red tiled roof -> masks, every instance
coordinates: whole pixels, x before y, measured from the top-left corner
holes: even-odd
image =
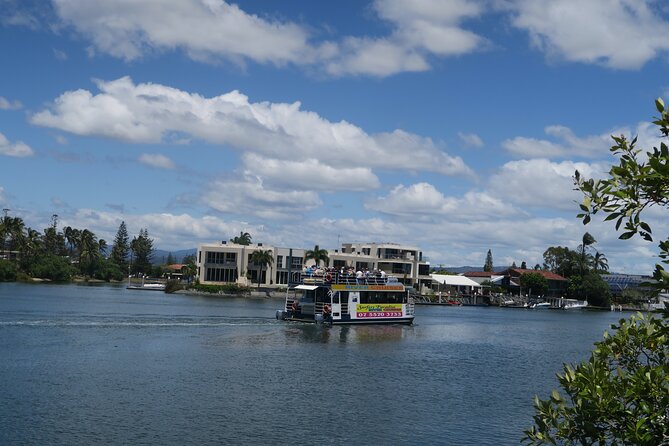
[[[470,271],[462,274],[463,276],[470,277],[490,277],[494,275],[503,275],[501,274],[492,272],[478,271]]]
[[[567,279],[558,274],[554,273],[550,271],[529,269],[511,268],[503,272],[504,275],[509,275],[512,271],[514,274],[514,276],[519,276],[526,273],[538,273],[544,277],[548,280],[562,281],[566,281]]]
[[[164,266],[168,269],[176,271],[180,271],[184,265],[182,264],[173,264],[169,265]]]

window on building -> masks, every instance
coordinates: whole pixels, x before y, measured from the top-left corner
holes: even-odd
[[[276,267],[279,268],[283,268],[283,257],[282,255],[278,255],[277,258]]]

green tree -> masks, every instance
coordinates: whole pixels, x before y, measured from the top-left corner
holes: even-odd
[[[16,268],[14,263],[8,260],[0,259],[0,282],[10,282],[15,281],[17,276],[16,272]]]
[[[638,314],[611,327],[616,331],[611,335],[605,334],[603,341],[598,342],[588,361],[583,362],[575,366],[565,364],[563,373],[557,376],[563,393],[553,389],[549,399],[542,400],[535,396],[534,426],[526,431],[524,441],[534,445],[546,444],[557,445],[661,445],[669,443],[669,327],[666,314],[660,319]]]
[[[522,261],[521,264],[520,269],[527,269],[527,265],[525,261]]]
[[[609,285],[602,279],[600,275],[594,272],[587,272],[584,276],[576,275],[569,278],[569,283],[567,289],[567,295],[574,298],[587,300],[590,305],[601,307],[609,307],[611,294]]]
[[[544,262],[543,269],[553,272],[567,278],[578,273],[578,253],[566,247],[550,247],[544,252],[543,256]]]
[[[96,236],[93,232],[87,229],[83,229],[80,233],[77,245],[79,256],[79,269],[81,273],[91,277],[93,276],[100,256],[100,246]]]
[[[592,235],[587,232],[582,236],[582,243],[578,247],[579,255],[579,270],[582,277],[588,269],[588,264],[592,263],[588,255],[588,250],[590,246],[597,242]]]
[[[118,265],[120,269],[124,272],[128,270],[128,259],[130,251],[129,242],[129,238],[126,225],[123,220],[120,224],[114,239],[111,254],[111,260]]]
[[[273,265],[273,254],[272,250],[257,250],[252,253],[250,259],[255,265],[259,266],[261,271],[265,271],[267,267]],[[260,281],[261,274],[258,274],[258,280],[257,278],[258,287],[259,289],[261,280]]]
[[[660,116],[653,122],[658,128],[659,132],[665,140],[661,141],[660,146],[643,154],[641,149],[636,149],[637,137],[630,141],[624,136],[613,136],[614,144],[609,151],[619,157],[618,165],[610,167],[608,178],[599,180],[583,178],[577,170],[574,179],[576,186],[584,193],[584,199],[580,206],[582,212],[578,216],[586,224],[590,222],[593,215],[599,212],[606,214],[605,221],[615,221],[616,231],[624,224],[623,231],[619,238],[628,239],[637,234],[648,241],[653,241],[652,228],[643,218],[645,210],[653,206],[669,209],[669,149],[665,141],[669,134],[669,110],[661,99],[656,99],[655,104]],[[661,264],[657,264],[653,276],[657,282],[656,289],[669,289],[669,273]],[[661,263],[669,265],[669,238],[659,243]]]
[[[149,238],[148,230],[144,228],[145,229],[140,229],[139,235],[133,239],[130,244],[130,248],[134,257],[134,261],[132,267],[133,272],[138,273],[150,274],[151,270],[151,263],[153,252],[153,239]]]
[[[638,315],[613,326],[615,333],[597,344],[588,361],[575,366],[565,365],[563,374],[557,376],[565,396],[554,390],[548,400],[535,399],[535,425],[525,432],[525,440],[532,444],[637,445],[656,445],[669,444],[669,327],[667,320],[669,312],[665,311],[661,320]],[[619,238],[628,239],[637,234],[649,241],[653,240],[651,226],[642,219],[643,211],[651,206],[669,207],[669,150],[664,141],[641,157],[641,150],[635,148],[637,139],[629,141],[623,136],[615,137],[611,151],[619,157],[619,162],[609,170],[609,177],[601,180],[585,179],[576,171],[574,181],[585,196],[579,216],[585,225],[590,222],[593,215],[600,211],[607,215],[605,221],[615,221],[617,231],[624,222],[624,231]],[[655,104],[661,115],[655,122],[664,138],[669,136],[669,112],[659,98]],[[669,273],[658,263],[654,274],[657,289],[669,289]],[[669,239],[659,243],[660,255],[663,264],[669,263]]]
[[[46,254],[38,257],[33,265],[31,265],[31,276],[46,279],[57,282],[69,282],[76,273],[76,269],[72,267],[69,260],[63,257],[50,254]]]
[[[326,267],[329,260],[329,257],[326,249],[319,249],[319,245],[315,245],[314,250],[307,250],[305,254],[305,260],[313,259],[318,266],[322,261]]]
[[[237,236],[229,240],[233,243],[243,245],[250,245],[252,241],[252,237],[251,237],[250,233],[242,231],[241,231],[239,236]]]
[[[169,252],[168,255],[166,262],[166,265],[171,265],[175,263],[174,258],[171,252]]]
[[[195,261],[195,255],[189,256],[184,256],[184,264],[181,270],[183,276],[187,281],[190,284],[193,278],[195,278],[197,274],[197,267]]]
[[[493,272],[494,267],[493,266],[493,259],[492,254],[490,248],[487,253],[485,263],[483,269],[484,272]]]
[[[547,279],[542,275],[538,273],[532,272],[527,273],[520,274],[520,284],[523,289],[528,291],[530,295],[545,295],[549,288]]]
[[[597,272],[605,272],[609,271],[608,260],[604,254],[598,251],[594,255],[592,265],[596,273]]]

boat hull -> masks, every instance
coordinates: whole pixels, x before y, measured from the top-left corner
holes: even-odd
[[[384,324],[388,325],[392,324],[409,325],[413,324],[414,317],[398,318],[390,319],[386,318],[372,319],[374,318],[364,319],[351,319],[343,320],[323,321],[312,319],[287,317],[283,321],[306,323],[321,323],[331,325],[380,325]]]

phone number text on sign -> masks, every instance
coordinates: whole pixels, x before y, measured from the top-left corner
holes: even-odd
[[[356,314],[357,318],[385,318],[398,317],[402,317],[402,312],[357,312]]]

